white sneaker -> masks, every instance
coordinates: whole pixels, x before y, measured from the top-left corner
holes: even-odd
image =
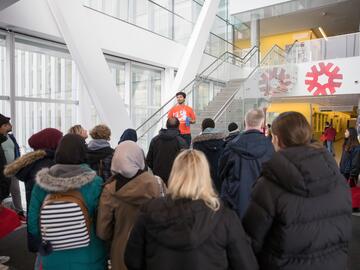
[[[10,259],[10,257],[8,256],[0,256],[0,265],[5,263],[9,261]]]
[[[10,268],[8,266],[1,264],[0,265],[0,270],[9,270]]]

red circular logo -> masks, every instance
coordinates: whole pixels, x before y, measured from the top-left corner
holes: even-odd
[[[306,78],[305,83],[308,87],[307,89],[313,96],[324,95],[332,95],[336,92],[336,88],[341,87],[342,83],[341,81],[338,81],[343,79],[343,75],[339,73],[340,68],[332,63],[326,63],[322,62],[317,65],[313,65],[311,68],[311,72],[306,73],[307,80]]]
[[[281,68],[275,67],[268,70],[267,70],[260,74],[259,83],[259,88],[262,93],[264,93],[264,96],[271,96],[275,94],[287,93],[290,89],[293,84],[291,77],[284,68]]]

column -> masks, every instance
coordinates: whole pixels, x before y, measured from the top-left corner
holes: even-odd
[[[95,22],[89,21],[86,15],[86,11],[83,7],[81,1],[65,0],[46,0],[59,29],[66,43],[71,55],[77,66],[89,95],[91,100],[97,111],[102,122],[108,125],[112,131],[113,142],[115,142],[126,128],[131,128],[132,124],[123,102],[117,90],[101,48],[96,33],[92,30],[96,28],[91,25]]]
[[[260,50],[260,18],[258,14],[252,14],[251,17],[251,37],[250,35],[251,43],[251,47],[257,46]],[[260,61],[260,52],[258,52],[257,57],[253,58],[256,59],[255,62],[257,65]]]

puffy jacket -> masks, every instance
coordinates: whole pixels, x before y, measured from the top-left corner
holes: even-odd
[[[349,151],[343,150],[341,159],[340,164],[340,170],[342,174],[346,177],[357,179],[359,175],[360,169],[360,146],[356,146],[358,147],[355,147]]]
[[[154,200],[145,205],[130,235],[125,254],[125,263],[129,270],[181,270],[185,269],[198,270],[252,270],[259,269],[249,241],[239,219],[234,212],[222,206],[216,213],[208,207],[200,200],[193,201],[186,199],[173,200],[169,198]]]
[[[111,176],[111,163],[114,151],[110,146],[109,142],[105,140],[101,139],[91,140],[88,145],[87,162],[92,169],[105,181]]]
[[[9,177],[11,176],[15,176],[21,181],[25,183],[27,209],[30,205],[31,195],[35,182],[36,175],[40,170],[44,168],[48,168],[55,164],[54,159],[54,150],[38,150],[26,154],[17,159],[6,167],[4,171],[5,175]],[[28,232],[27,237],[28,250],[31,252],[37,252],[39,247],[37,242],[33,235]]]
[[[270,140],[259,131],[255,130],[247,130],[228,143],[219,162],[219,172],[222,183],[221,197],[230,207],[236,211],[241,219],[245,213],[248,206],[253,185],[260,174],[262,166],[262,164],[270,159],[274,152],[273,146]]]
[[[98,206],[102,185],[102,179],[92,170],[86,164],[80,165],[62,165],[58,164],[51,167],[50,169],[46,168],[39,171],[36,177],[36,184],[33,190],[28,215],[28,230],[31,234],[39,239],[41,238],[39,223],[41,206],[47,194],[51,193],[62,192],[73,189],[79,190],[82,196],[89,213],[89,217],[93,221],[95,220],[95,213]],[[106,255],[104,243],[96,235],[95,228],[95,224],[91,221],[90,242],[89,246],[81,248],[58,251],[53,251],[49,256],[41,256],[42,266],[44,270],[70,270],[74,269],[81,270],[101,270],[105,269],[106,261]]]
[[[306,269],[317,270],[345,270],[347,266],[348,245],[352,235],[351,220],[352,205],[349,190],[332,156],[323,147],[317,148],[313,146],[301,146],[284,149],[276,153],[270,161],[263,165],[262,175],[257,182],[254,189],[249,207],[243,221],[244,228],[252,239],[253,247],[261,269],[266,270],[302,270]]]
[[[163,181],[167,184],[168,178],[169,178],[173,163],[176,157],[181,150],[181,149],[188,148],[186,141],[180,137],[180,133],[178,129],[161,129],[158,135],[153,138],[150,144],[148,152],[146,159],[147,164],[152,170],[154,174],[160,176]]]
[[[225,134],[221,132],[211,130],[211,132],[204,132],[193,139],[193,148],[201,151],[205,154],[207,159],[209,163],[211,175],[214,185],[216,189],[220,194],[221,191],[221,182],[218,176],[218,165],[220,157],[224,149],[225,145],[224,137],[225,139]]]
[[[105,186],[102,193],[98,210],[97,223],[97,234],[100,238],[111,242],[111,265],[113,270],[126,270],[123,258],[127,241],[131,230],[142,205],[154,198],[160,197],[166,190],[165,184],[158,178],[148,172],[143,172],[119,189],[117,187],[118,181],[114,175]]]

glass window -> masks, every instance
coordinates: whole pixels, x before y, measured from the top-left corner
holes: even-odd
[[[9,91],[7,87],[6,86],[6,76],[7,62],[6,57],[7,59],[6,53],[6,49],[5,36],[0,35],[0,96],[3,95],[1,96],[9,95]]]
[[[31,135],[45,128],[49,127],[56,128],[64,132],[66,132],[72,125],[78,121],[78,117],[77,106],[72,104],[65,104],[42,102],[20,101],[16,101],[15,105],[16,109],[16,119],[17,131],[16,136],[20,146],[25,153],[31,150],[28,145],[27,142]]]
[[[28,150],[27,141],[30,136],[38,131],[48,127],[56,128],[64,132],[66,132],[70,126],[78,122],[78,106],[79,90],[81,86],[80,74],[65,47],[35,39],[23,39],[18,36],[15,40],[15,89],[16,135],[19,143],[23,150]]]
[[[156,111],[161,105],[161,71],[155,70],[133,65],[132,70],[132,91],[131,89],[133,103],[132,116],[132,120],[136,128],[142,123]],[[158,130],[152,129],[151,132],[148,132],[147,136],[140,141],[140,144],[145,148]]]
[[[123,101],[127,110],[129,110],[130,100],[130,95],[129,91],[126,90],[125,83],[126,80],[125,75],[125,63],[124,63],[108,60],[108,63],[112,76],[117,88],[117,90]]]

